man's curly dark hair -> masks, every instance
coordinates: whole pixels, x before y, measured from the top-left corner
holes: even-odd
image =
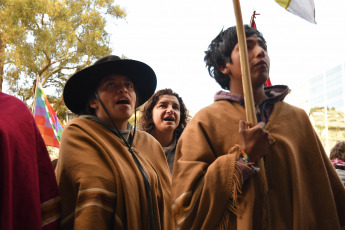
[[[205,55],[204,60],[208,69],[210,76],[214,78],[221,87],[226,90],[229,90],[230,82],[229,77],[223,74],[219,69],[220,67],[225,66],[226,62],[232,63],[231,54],[238,41],[237,35],[236,26],[228,28],[226,31],[222,30],[216,38],[214,38],[209,46],[207,51],[205,51]],[[253,35],[257,35],[266,45],[266,42],[262,34],[257,30],[246,25],[244,26],[246,38]]]
[[[180,107],[180,121],[177,127],[174,132],[177,138],[178,139],[182,133],[186,126],[189,120],[189,114],[183,101],[181,97],[171,89],[167,88],[158,91],[153,95],[151,97],[145,104],[140,117],[139,122],[139,126],[142,130],[147,132],[153,135],[153,134],[155,127],[152,116],[152,113],[153,109],[159,100],[161,95],[170,95],[174,96],[178,99]]]
[[[330,158],[331,160],[335,158],[337,158],[341,160],[345,161],[345,141],[338,141],[335,146],[331,149],[330,154]]]

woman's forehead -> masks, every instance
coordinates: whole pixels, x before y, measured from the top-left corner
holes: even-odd
[[[170,102],[179,104],[179,102],[176,96],[168,94],[164,94],[160,96],[158,102]]]

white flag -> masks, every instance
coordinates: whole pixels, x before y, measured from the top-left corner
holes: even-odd
[[[287,10],[296,15],[312,23],[316,24],[315,17],[315,8],[314,1],[312,0],[275,0],[276,2]]]

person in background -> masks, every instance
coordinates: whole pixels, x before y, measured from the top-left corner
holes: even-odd
[[[245,121],[246,117],[239,48],[236,27],[231,27],[221,32],[210,44],[204,58],[210,74],[225,91],[216,92],[214,103],[200,110],[189,123],[178,142],[172,178],[172,195],[174,203],[172,207],[176,224],[178,229],[227,229],[231,230],[268,229],[308,229],[319,230],[330,229],[339,230],[345,228],[345,190],[325,152],[305,110],[287,104],[283,100],[289,91],[287,86],[275,86],[264,88],[264,84],[269,76],[270,60],[265,39],[257,29],[244,26],[247,43],[249,67],[258,124],[253,125]],[[267,177],[268,191],[264,190],[260,170],[265,170]],[[261,157],[266,167],[258,169],[256,163]]]
[[[174,229],[174,223],[172,219],[170,190],[171,182],[169,169],[161,146],[152,136],[145,132],[136,130],[128,121],[138,107],[151,97],[156,87],[156,76],[153,70],[146,64],[139,61],[121,59],[117,56],[111,55],[100,59],[90,66],[74,74],[66,83],[63,94],[66,106],[74,113],[80,115],[68,123],[63,132],[60,145],[60,154],[56,169],[57,179],[60,189],[62,198],[62,206],[61,229],[156,229]]]
[[[0,229],[7,230],[20,230],[24,229],[37,230],[41,229],[48,230],[58,229],[58,222],[60,214],[60,198],[57,183],[55,178],[54,171],[47,149],[31,112],[23,102],[15,97],[0,92],[0,193]]]
[[[178,94],[167,88],[158,91],[145,103],[140,119],[140,125],[141,129],[149,133],[155,137],[162,146],[166,156],[170,170],[172,173],[173,167],[177,142],[182,133],[186,126],[189,118],[188,112],[182,99]]]
[[[335,146],[331,149],[330,154],[330,159],[332,163],[336,170],[336,171],[344,185],[345,187],[345,141],[338,141]]]

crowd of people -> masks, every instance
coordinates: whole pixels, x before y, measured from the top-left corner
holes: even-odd
[[[296,230],[313,229],[345,229],[345,188],[340,179],[345,171],[344,142],[332,151],[329,159],[305,112],[284,102],[284,98],[289,92],[289,88],[282,85],[263,87],[269,75],[270,60],[265,39],[257,29],[245,26],[251,80],[258,124],[252,124],[246,121],[239,48],[235,26],[222,31],[211,41],[204,58],[209,73],[223,89],[215,94],[214,103],[202,109],[191,119],[181,97],[170,88],[156,91],[157,78],[153,69],[144,62],[120,58],[114,55],[106,56],[71,76],[66,83],[63,93],[65,104],[77,117],[71,120],[63,130],[58,159],[55,172],[43,141],[32,116],[22,101],[0,92],[0,103],[4,109],[0,110],[1,180],[0,200],[1,204],[0,229],[156,229],[273,229],[292,229]],[[264,188],[263,170],[267,176],[268,192]],[[259,168],[256,163],[262,158],[265,168]],[[134,124],[128,121],[135,115]]]

